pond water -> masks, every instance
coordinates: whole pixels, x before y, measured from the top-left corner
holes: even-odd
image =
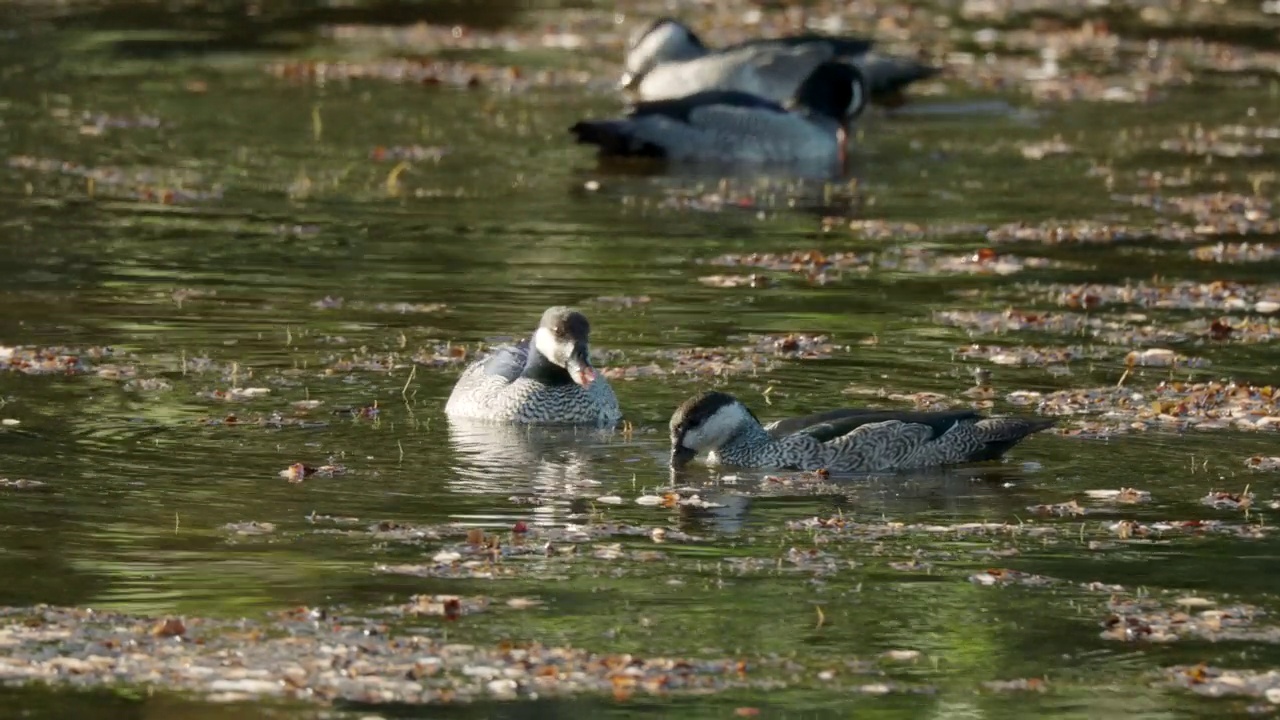
[[[1242,674],[1275,666],[1280,583],[1274,472],[1249,467],[1279,453],[1270,384],[1277,380],[1275,165],[1280,140],[1275,48],[1250,49],[1254,27],[1276,27],[1253,3],[1227,3],[1219,16],[1159,5],[1108,10],[1110,28],[1003,2],[1004,16],[920,2],[919,17],[933,18],[953,75],[925,85],[901,111],[872,110],[861,124],[849,179],[717,178],[601,165],[565,131],[578,118],[616,112],[617,38],[611,10],[440,9],[443,32],[369,30],[381,17],[263,18],[255,36],[226,17],[30,7],[10,19],[0,51],[0,303],[0,607],[0,656],[33,658],[33,604],[92,609],[146,622],[262,623],[300,606],[389,623],[395,633],[481,645],[534,642],[600,653],[742,661],[747,669],[695,692],[595,691],[505,702],[497,691],[444,709],[346,696],[203,699],[206,687],[63,672],[54,688],[18,682],[0,691],[3,717],[360,717],[752,717],[1212,717],[1274,711],[1266,681]],[[719,508],[641,504],[670,489],[666,420],[682,399],[712,386],[737,394],[765,420],[853,403],[888,408],[952,406],[1062,415],[1058,432],[1034,436],[1000,463],[913,476],[813,479],[695,469],[681,487]],[[593,357],[609,373],[630,425],[620,432],[497,431],[449,425],[442,405],[463,364],[483,345],[530,334],[546,306],[570,303],[591,317]],[[395,81],[386,62],[417,44],[423,54],[471,63],[477,83]],[[586,39],[584,49],[483,50],[439,40],[454,22],[472,26],[464,38],[545,39],[560,29]],[[1026,33],[1061,48],[1078,102],[1047,99]],[[550,548],[476,568],[448,561],[490,541]],[[475,612],[404,611],[413,595],[483,598]],[[317,62],[341,60],[355,79],[317,81]],[[281,473],[296,463],[335,467],[290,483]],[[997,38],[989,48],[970,39],[985,27]],[[743,262],[744,253],[798,254]],[[1105,100],[1089,78],[1118,88]],[[659,10],[637,5],[626,22]]]

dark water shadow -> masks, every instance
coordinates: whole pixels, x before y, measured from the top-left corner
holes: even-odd
[[[149,2],[107,2],[96,6],[54,11],[32,7],[24,13],[44,20],[57,29],[115,33],[138,33],[173,32],[173,37],[122,38],[111,43],[112,53],[125,58],[154,60],[177,56],[235,53],[296,51],[324,41],[320,31],[330,25],[402,26],[423,23],[446,25],[459,24],[482,29],[497,29],[512,24],[526,6],[513,0],[446,0],[424,3],[387,0],[338,4],[313,1],[288,0],[266,3],[231,0],[179,7]]]
[[[432,718],[463,720],[564,720],[571,718],[714,718],[732,717],[739,700],[731,697],[666,697],[651,699],[634,697],[625,702],[618,702],[598,696],[579,698],[543,698],[513,702],[484,701],[427,708],[401,704],[381,704],[345,703],[338,706],[344,710],[374,712],[384,717],[401,719]],[[845,716],[834,711],[830,714],[808,712],[794,714],[781,705],[767,717],[813,719]],[[753,705],[768,705],[756,697]]]

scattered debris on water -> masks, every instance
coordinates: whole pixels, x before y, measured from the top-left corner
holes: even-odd
[[[61,374],[65,375],[80,374],[95,371],[97,362],[116,357],[116,351],[109,347],[94,347],[82,348],[56,347],[6,346],[0,345],[0,371],[18,372],[33,375]]]
[[[234,535],[264,535],[274,533],[277,525],[267,522],[247,521],[245,522],[229,523],[222,526],[222,529],[227,531]]]
[[[1172,602],[1159,598],[1112,598],[1107,605],[1108,616],[1102,621],[1101,638],[1126,642],[1170,643],[1188,639],[1211,641],[1244,641],[1280,643],[1280,626],[1259,625],[1258,621],[1268,614],[1253,605],[1237,604],[1196,610],[1195,604],[1189,605],[1176,599]]]
[[[1151,501],[1151,493],[1133,488],[1122,488],[1118,490],[1108,490],[1102,489],[1086,490],[1085,494],[1091,499],[1100,501],[1113,502],[1119,504],[1133,504]]]
[[[607,695],[707,693],[769,685],[767,670],[776,660],[729,657],[708,660],[595,653],[578,648],[505,641],[488,646],[438,640],[439,628],[430,625],[408,632],[398,631],[377,619],[307,608],[274,614],[266,621],[136,616],[81,609],[42,606],[0,609],[1,677],[12,683],[36,682],[85,688],[134,685],[199,694],[212,701],[242,702],[264,697],[285,697],[327,705],[336,702],[415,704],[453,704],[538,696]],[[403,605],[383,609],[382,614],[438,623],[459,622],[471,613],[494,608],[494,598],[420,595]],[[522,598],[502,605],[516,611],[529,607]]]
[[[320,466],[310,466],[303,463],[296,463],[279,472],[279,476],[292,483],[296,484],[313,477],[326,478],[336,477],[344,474],[348,471],[344,466],[335,464],[328,464]]]

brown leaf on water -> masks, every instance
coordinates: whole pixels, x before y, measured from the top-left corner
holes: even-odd
[[[1078,502],[1074,499],[1067,502],[1055,504],[1045,504],[1028,507],[1028,511],[1043,515],[1071,516],[1084,515],[1088,512],[1084,507],[1080,506]]]
[[[978,585],[989,586],[1021,585],[1028,586],[1046,586],[1058,582],[1051,578],[1015,570],[999,568],[991,568],[983,572],[975,574],[969,577],[970,582]]]
[[[271,523],[252,521],[247,522],[229,523],[222,526],[222,529],[226,530],[236,535],[260,535],[269,534],[275,531],[276,526]]]
[[[337,297],[325,296],[325,297],[310,304],[314,307],[320,309],[340,309],[344,304],[344,299],[341,297]]]
[[[1122,488],[1118,490],[1085,490],[1086,495],[1092,499],[1127,504],[1132,504],[1150,501],[1151,496],[1149,492],[1132,488]]]
[[[301,483],[306,478],[316,473],[316,468],[300,463],[295,463],[284,470],[280,471],[279,475],[294,484]]]
[[[446,620],[455,621],[461,616],[461,601],[457,598],[449,598],[444,601],[443,609]]]
[[[887,565],[892,569],[904,572],[928,571],[933,567],[932,563],[926,562],[921,560],[917,557],[907,561],[901,561],[891,562]]]
[[[1124,361],[1127,367],[1139,366],[1144,367],[1170,367],[1178,363],[1180,357],[1174,351],[1163,348],[1151,348],[1143,350],[1133,350],[1126,355]]]
[[[158,637],[179,637],[184,635],[186,631],[185,625],[181,619],[175,618],[166,618],[156,623],[151,630],[151,634]]]
[[[600,296],[595,298],[594,302],[619,308],[630,308],[642,305],[646,305],[652,302],[652,298],[646,294],[639,296]]]
[[[636,680],[628,675],[617,674],[611,678],[613,696],[616,701],[623,702],[629,700],[634,693],[636,684]]]
[[[483,596],[467,597],[451,595],[433,595],[422,594],[411,596],[409,603],[382,609],[399,615],[440,617],[453,622],[464,615],[482,612],[488,608],[491,599]]]
[[[209,399],[227,402],[246,401],[265,396],[271,393],[270,388],[260,387],[233,387],[225,390],[218,389],[196,393],[200,396]]]
[[[710,287],[719,288],[737,288],[741,287],[762,288],[768,287],[770,283],[767,276],[760,274],[751,274],[749,275],[713,275],[700,277],[699,282]]]
[[[1048,156],[1069,154],[1075,151],[1074,147],[1062,140],[1060,136],[1056,136],[1052,139],[1040,142],[1021,145],[1021,155],[1028,160],[1042,160]]]
[[[1046,692],[1048,683],[1044,680],[1039,678],[1021,679],[983,682],[982,687],[988,690],[996,692],[1012,692],[1019,691]]]
[[[303,463],[296,463],[277,473],[294,485],[312,477],[334,477],[346,473],[346,467],[339,465],[325,465],[317,467],[307,465]]]
[[[922,656],[921,651],[912,649],[892,649],[884,652],[882,656],[886,659],[898,662],[913,662],[919,660]]]
[[[24,479],[16,479],[0,478],[0,488],[17,489],[30,489],[40,487],[45,485],[43,481],[39,481]]]
[[[1256,455],[1246,459],[1245,464],[1250,469],[1261,471],[1269,471],[1280,470],[1280,456],[1268,456]]]
[[[1226,492],[1211,492],[1201,499],[1201,503],[1217,509],[1234,510],[1243,510],[1249,508],[1252,504],[1255,496],[1246,487],[1245,491],[1238,495]]]

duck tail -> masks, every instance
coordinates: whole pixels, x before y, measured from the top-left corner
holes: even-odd
[[[913,83],[931,78],[941,73],[941,69],[909,58],[886,56],[878,56],[862,61],[862,68],[869,84],[872,97],[880,104],[891,106],[902,105],[906,100],[903,91]]]
[[[1031,435],[1050,428],[1056,424],[1056,420],[1051,418],[1008,417],[984,418],[973,426],[984,445],[969,459],[974,462],[998,459],[1009,450]]]
[[[661,147],[636,137],[631,124],[623,120],[602,120],[600,121],[581,121],[574,124],[569,130],[576,138],[577,143],[597,145],[601,155],[625,157],[649,157],[660,158],[666,155]]]

